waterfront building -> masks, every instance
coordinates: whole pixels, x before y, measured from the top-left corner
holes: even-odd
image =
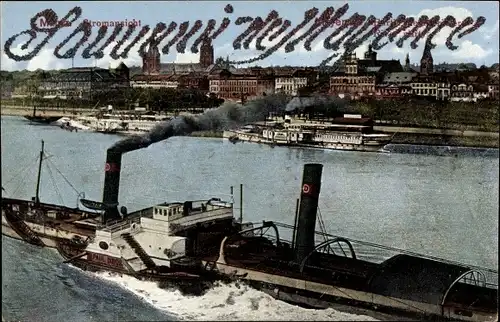
[[[488,90],[488,97],[491,99],[498,100],[499,98],[499,86],[498,81],[495,83],[491,83],[487,84]]]
[[[411,85],[412,80],[418,76],[418,73],[410,69],[410,71],[396,72],[388,73],[384,76],[382,84],[376,86],[376,99],[390,99],[394,98],[407,97],[413,95],[413,89]],[[409,66],[409,59],[407,56],[407,62],[405,66],[405,71]]]
[[[143,74],[134,76],[131,81],[131,87],[134,88],[173,88],[171,89],[183,88],[200,89],[198,90],[208,91],[208,76],[204,74],[198,73],[193,73],[187,74],[173,74],[145,75]]]
[[[357,59],[355,52],[345,58],[341,67],[337,72],[333,73],[330,79],[330,94],[344,97],[347,93],[351,98],[358,99],[364,97],[370,97],[376,95],[376,84],[382,83],[386,74],[398,72],[404,72],[403,68],[398,60],[377,60],[377,54],[370,45],[367,52],[364,55],[364,59]]]
[[[28,85],[24,84],[22,84],[20,85],[15,87],[12,91],[10,97],[13,98],[25,98],[29,97],[33,94]]]
[[[436,97],[437,95],[437,84],[434,78],[433,77],[419,76],[414,78],[410,84],[411,87],[413,91],[413,94],[420,97]]]
[[[382,84],[393,85],[410,85],[413,79],[418,76],[418,72],[409,72],[405,71],[403,72],[396,72],[388,73],[384,76]]]
[[[179,82],[179,88],[186,88],[197,89],[203,91],[208,91],[209,89],[209,84],[208,75],[204,73],[198,72],[192,72],[192,73],[181,75],[178,76]],[[172,75],[175,76],[177,75]]]
[[[413,90],[410,86],[406,85],[384,84],[379,84],[381,85],[376,85],[376,89],[375,96],[376,99],[397,99],[407,97],[413,95]]]
[[[301,88],[312,85],[312,84],[317,78],[317,72],[313,70],[305,69],[298,69],[288,74],[276,76],[275,79],[275,91],[283,93],[294,96],[298,95],[298,90]]]
[[[274,93],[275,89],[274,76],[270,70],[259,68],[253,68],[249,70],[240,70],[236,73],[233,73],[226,69],[224,69],[217,73],[213,73],[209,75],[209,91],[215,94],[218,98],[222,98],[226,100],[237,101],[243,101]]]
[[[488,91],[488,86],[482,84],[460,83],[456,83],[451,86],[451,92],[450,101],[457,102],[475,102],[489,98],[490,95]]]
[[[451,96],[451,85],[449,82],[443,81],[445,82],[438,82],[436,85],[436,99],[439,100],[449,100]]]
[[[147,75],[143,74],[141,75],[136,75],[132,77],[130,84],[131,88],[152,88],[156,89],[161,88],[178,88],[179,84],[178,78],[173,75]]]
[[[456,84],[451,85],[451,95],[450,100],[453,101],[460,101],[469,102],[474,101],[474,89],[472,84],[460,83]]]
[[[487,85],[483,84],[474,84],[473,87],[473,95],[474,101],[482,100],[490,98],[489,97],[489,89]]]
[[[87,99],[92,99],[93,95],[100,93],[112,92],[116,90],[129,87],[130,83],[128,67],[123,62],[115,69],[107,69],[95,67],[76,67],[64,70],[55,76],[44,80],[39,88],[40,95],[44,98],[55,98],[66,99],[70,98]]]

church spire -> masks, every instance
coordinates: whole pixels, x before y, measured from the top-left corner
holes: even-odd
[[[426,41],[425,47],[423,53],[421,60],[420,69],[421,74],[427,75],[433,73],[433,58],[431,53],[432,47],[432,45],[430,41]]]
[[[405,68],[404,66],[405,71],[409,72],[410,70],[411,72],[410,62],[409,53],[406,54],[405,63]]]

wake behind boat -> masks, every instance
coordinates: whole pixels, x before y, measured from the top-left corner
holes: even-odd
[[[91,128],[79,122],[74,120],[69,117],[63,117],[50,124],[57,126],[58,126],[63,129],[67,130],[71,132],[76,131],[74,132],[81,131],[91,131]]]
[[[265,220],[261,224],[243,222],[234,218],[232,203],[213,198],[206,200],[162,203],[130,213],[118,204],[118,195],[123,152],[115,147],[107,150],[103,197],[102,202],[80,199],[80,203],[90,210],[41,203],[38,194],[40,177],[39,173],[36,196],[31,201],[2,197],[2,234],[36,245],[56,248],[66,261],[84,269],[111,271],[157,281],[162,285],[175,285],[187,293],[200,294],[216,281],[240,280],[281,300],[316,308],[332,307],[339,310],[361,310],[365,314],[384,319],[395,319],[381,312],[423,319],[436,318],[470,321],[494,320],[497,316],[498,274],[493,270],[472,266],[365,242],[327,234],[318,209],[318,201],[321,188],[322,164],[305,164],[294,226]],[[292,241],[285,240],[277,227],[291,230]],[[42,144],[39,167],[41,168],[44,153]],[[322,231],[315,230],[317,220]]]

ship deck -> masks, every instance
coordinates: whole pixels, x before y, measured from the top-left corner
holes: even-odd
[[[17,216],[26,222],[46,226],[51,228],[63,230],[68,232],[86,236],[91,236],[95,235],[95,227],[99,219],[99,214],[78,209],[63,206],[41,203],[36,207],[32,201],[2,198],[2,208],[11,208],[17,211]],[[64,214],[63,218],[52,217],[47,214],[52,213],[63,213]]]
[[[261,245],[260,250],[254,244],[245,249],[239,248],[225,248],[225,262],[230,266],[289,278],[304,281],[381,295],[415,302],[471,309],[483,312],[497,312],[498,306],[496,301],[498,293],[498,287],[494,284],[470,284],[463,278],[478,272],[474,269],[445,262],[403,254],[395,255],[380,263],[325,253],[315,253],[303,267],[293,259],[295,254],[289,249],[281,249],[275,246],[267,245]],[[292,285],[296,283],[291,281]]]

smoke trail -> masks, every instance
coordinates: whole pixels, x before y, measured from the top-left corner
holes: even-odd
[[[334,108],[343,105],[342,101],[337,99],[317,96],[312,97],[308,100],[302,100],[300,104],[293,102],[293,108],[287,105],[289,99],[286,95],[274,94],[251,101],[243,105],[227,102],[218,108],[209,110],[200,115],[196,115],[180,116],[168,121],[158,124],[146,134],[132,136],[118,142],[109,149],[114,151],[124,153],[146,147],[152,144],[169,138],[175,136],[184,136],[196,131],[218,131],[230,129],[238,126],[259,121],[263,121],[270,113],[283,113],[289,110],[302,109],[311,105],[319,108],[323,107]]]
[[[271,95],[248,102],[244,105],[239,105],[229,102],[225,103],[218,108],[209,110],[200,115],[196,115],[180,116],[168,121],[158,124],[146,134],[129,137],[116,143],[110,149],[115,151],[124,153],[146,147],[152,144],[169,138],[175,136],[184,136],[196,131],[218,131],[228,129],[240,125],[264,120],[270,112],[281,113],[285,111],[287,101],[287,97],[283,95]]]
[[[306,97],[295,97],[289,101],[286,107],[286,111],[289,112],[295,111],[302,112],[305,110],[304,109],[313,107],[317,113],[318,112],[337,111],[345,109],[347,104],[345,100],[335,97],[324,96],[318,95]]]

